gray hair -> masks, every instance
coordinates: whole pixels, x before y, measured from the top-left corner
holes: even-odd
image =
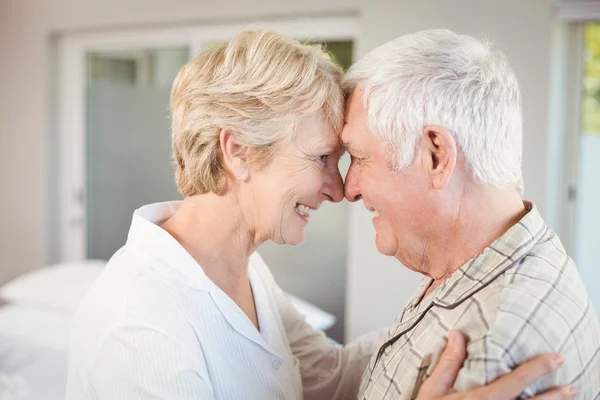
[[[448,30],[427,30],[395,39],[373,50],[353,66],[344,78],[343,85],[347,94],[361,84],[364,90],[363,101],[366,109],[369,128],[391,145],[393,166],[398,171],[412,163],[416,147],[425,125],[439,124],[452,132],[470,167],[475,182],[502,187],[514,187],[522,192],[522,118],[520,89],[515,75],[503,54],[493,50],[490,43],[465,35],[460,35]]]

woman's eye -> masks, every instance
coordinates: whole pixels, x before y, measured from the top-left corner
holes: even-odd
[[[316,160],[324,163],[326,162],[329,156],[330,155],[321,155],[316,157]]]

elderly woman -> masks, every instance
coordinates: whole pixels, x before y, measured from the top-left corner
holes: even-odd
[[[294,245],[301,242],[312,212],[324,201],[339,202],[343,197],[343,183],[337,166],[341,151],[338,136],[343,126],[343,95],[339,86],[343,73],[319,47],[307,46],[268,31],[245,31],[229,43],[209,49],[191,60],[180,72],[172,88],[172,140],[177,185],[184,201],[143,206],[135,212],[126,245],[114,255],[82,304],[74,321],[70,347],[68,400],[103,399],[309,399],[356,398],[361,375],[371,355],[382,342],[383,336],[376,335],[342,348],[331,345],[323,333],[314,331],[300,316],[277,284],[256,249],[267,240]]]

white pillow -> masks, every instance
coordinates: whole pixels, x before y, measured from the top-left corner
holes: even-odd
[[[325,331],[334,325],[336,321],[336,317],[333,315],[321,309],[314,305],[292,295],[288,294],[291,301],[294,306],[301,315],[305,316],[307,323],[317,330]]]
[[[61,311],[71,314],[75,312],[92,284],[106,265],[106,261],[96,260],[87,260],[83,261],[63,263],[44,267],[21,276],[0,287],[0,298],[12,304]],[[316,329],[321,330],[326,330],[335,324],[336,317],[305,301],[290,295],[290,299],[300,314],[304,315],[308,323]]]
[[[62,263],[44,267],[26,274],[22,275],[0,287],[0,298],[12,304],[31,306],[74,313],[77,309],[91,285],[101,272],[106,262],[98,260],[86,260],[84,261]]]

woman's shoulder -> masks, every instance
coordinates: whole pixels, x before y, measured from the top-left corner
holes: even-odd
[[[80,314],[84,314],[96,321],[102,321],[113,326],[123,324],[127,325],[138,322],[150,326],[164,327],[163,326],[185,325],[194,301],[200,302],[196,297],[201,297],[207,294],[203,291],[196,290],[182,283],[183,278],[169,270],[160,267],[159,260],[141,257],[136,253],[124,247],[111,258],[103,271],[91,288],[80,308]]]

